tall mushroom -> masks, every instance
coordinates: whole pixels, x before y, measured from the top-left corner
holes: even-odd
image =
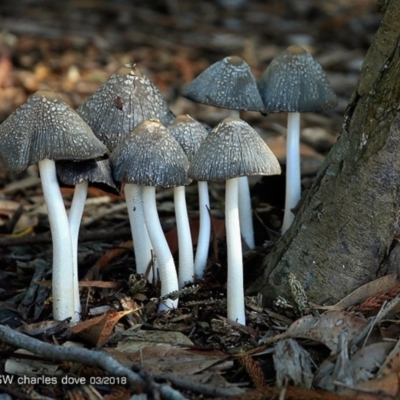
[[[108,159],[104,159],[96,160],[92,159],[77,162],[65,160],[57,161],[56,166],[57,177],[61,183],[68,186],[72,186],[75,188],[73,198],[68,216],[69,226],[72,243],[74,272],[78,278],[78,239],[80,227],[89,185],[97,187],[107,192],[118,195],[119,192],[112,177],[111,168]],[[79,305],[79,287],[74,289],[75,297],[75,303]]]
[[[125,185],[142,185],[143,201],[143,208],[146,227],[158,262],[161,281],[161,296],[165,296],[170,293],[178,290],[178,280],[174,260],[161,226],[157,211],[155,192],[155,187],[168,187],[181,186],[188,183],[187,173],[189,162],[182,148],[163,125],[156,118],[144,122],[135,128],[113,151],[110,158],[113,169],[114,179],[118,182],[125,182]],[[164,303],[160,304],[159,310],[163,310],[177,306],[178,300],[167,299]]]
[[[226,180],[225,207],[225,216],[228,259],[228,275],[227,288],[228,318],[245,325],[243,277],[243,265],[238,206],[238,193],[239,177],[243,176],[280,174],[281,170],[278,161],[272,152],[258,134],[245,122],[236,118],[226,118],[214,128],[201,145],[191,162],[188,173],[189,178],[200,180]]]
[[[112,151],[116,148],[126,135],[143,122],[151,118],[157,118],[166,126],[174,119],[173,113],[169,110],[167,102],[155,85],[145,76],[141,72],[134,64],[131,68],[125,67],[120,68],[116,73],[77,109],[78,114],[88,123],[97,137]],[[142,189],[133,185],[125,185],[124,192],[127,205],[134,246],[137,273],[145,273],[151,260],[152,247],[145,226],[144,221],[142,195]],[[150,273],[149,279],[153,278]]]
[[[300,146],[300,112],[316,112],[335,107],[337,103],[337,98],[324,72],[321,67],[306,50],[299,46],[294,45],[289,47],[281,54],[274,58],[265,71],[258,83],[258,87],[265,107],[264,113],[288,112],[286,172],[286,189],[284,219],[282,227],[282,234],[290,227],[294,218],[292,210],[300,200],[301,194]]]
[[[206,265],[207,260],[210,236],[210,219],[208,213],[208,207],[209,207],[207,182],[199,182],[199,204],[201,204],[200,211],[200,224],[195,263],[193,260],[193,248],[185,196],[185,186],[178,186],[174,188],[174,198],[178,237],[179,249],[179,284],[181,288],[187,281],[193,281],[194,274],[202,279],[204,271],[202,267]],[[188,115],[180,115],[166,128],[182,147],[190,162],[196,152],[207,135],[207,131],[203,125]]]
[[[43,90],[35,93],[22,105],[13,112],[0,126],[0,160],[6,169],[17,172],[22,171],[30,165],[38,162],[44,197],[47,206],[53,243],[53,277],[52,282],[53,304],[53,317],[57,320],[71,318],[73,323],[79,319],[79,305],[75,303],[74,291],[78,288],[77,279],[73,266],[72,245],[68,219],[59,187],[56,173],[55,160],[72,160],[76,161],[100,157],[108,152],[106,147],[97,139],[88,125],[64,102],[54,92]]]
[[[184,88],[182,95],[196,102],[237,111],[230,116],[239,117],[239,110],[256,111],[260,112],[265,108],[257,88],[256,80],[248,64],[241,58],[237,56],[229,56],[211,65]],[[248,180],[246,176],[239,179],[239,210],[240,222],[243,238],[249,248],[255,248],[251,204],[251,200]]]

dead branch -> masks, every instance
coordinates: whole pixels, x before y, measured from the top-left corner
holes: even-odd
[[[82,348],[66,347],[45,343],[16,331],[4,325],[0,325],[0,341],[32,352],[46,358],[58,361],[65,361],[78,362],[83,364],[102,368],[111,375],[115,376],[126,377],[133,390],[137,393],[146,393],[147,388],[145,380],[141,376],[129,369],[123,366],[112,357],[101,351],[95,351]],[[166,400],[184,400],[185,398],[180,393],[165,385],[156,385],[157,388],[162,398]]]

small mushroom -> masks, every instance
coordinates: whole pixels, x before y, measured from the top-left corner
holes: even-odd
[[[225,215],[228,261],[228,277],[227,288],[228,318],[245,325],[243,277],[243,264],[238,205],[238,197],[239,177],[243,176],[280,174],[281,170],[278,161],[272,152],[256,132],[245,122],[236,118],[227,118],[216,126],[202,143],[199,149],[193,158],[188,171],[188,176],[193,179],[202,180],[226,180],[225,207]]]
[[[249,66],[241,57],[235,56],[230,56],[213,64],[204,71],[197,77],[189,85],[184,88],[182,95],[197,102],[236,111],[230,113],[232,117],[239,117],[239,110],[263,112],[264,106],[258,90],[255,78]],[[249,183],[247,177],[242,177],[239,182],[239,212],[241,229],[244,241],[250,249],[255,247]]]
[[[300,142],[300,112],[316,112],[335,107],[337,103],[337,98],[322,68],[305,49],[295,45],[289,47],[281,54],[274,58],[265,71],[258,83],[258,87],[265,106],[264,113],[288,112],[286,177],[286,191],[284,219],[282,227],[282,233],[286,232],[294,220],[293,208],[295,208],[301,197]]]
[[[81,119],[77,113],[73,110],[52,91],[41,90],[29,97],[27,101],[13,112],[0,126],[0,160],[6,169],[17,172],[22,171],[32,164],[38,162],[44,197],[47,206],[53,243],[53,278],[52,282],[53,302],[53,317],[57,320],[63,320],[70,317],[72,323],[76,322],[79,318],[80,305],[75,302],[75,294],[78,289],[78,281],[73,267],[72,244],[67,214],[65,209],[56,174],[55,160],[70,160],[77,161],[100,157],[107,153],[107,149],[96,137],[88,125]]]
[[[126,181],[125,185],[142,185],[143,208],[146,227],[158,262],[161,281],[161,296],[163,297],[178,290],[178,279],[174,261],[160,223],[157,211],[155,192],[155,187],[172,187],[186,185],[189,181],[187,175],[189,162],[182,148],[163,125],[157,120],[153,119],[144,122],[138,126],[127,136],[113,152],[111,156],[114,178],[118,182]],[[160,305],[159,310],[163,310],[177,306],[178,300],[168,299]]]
[[[262,100],[258,92],[255,78],[248,64],[241,58],[237,56],[229,56],[211,65],[198,76],[188,85],[183,90],[182,95],[196,102],[222,108],[234,110],[239,110],[256,111],[261,112],[264,108]]]
[[[186,205],[185,192],[185,186],[178,186],[174,188],[174,198],[178,237],[179,249],[179,282],[180,288],[184,286],[185,282],[193,281],[194,275],[200,278],[203,277],[208,255],[211,227],[208,212],[209,205],[208,194],[208,187],[207,182],[199,183],[199,195],[200,225],[195,263],[193,260],[193,248],[190,227]],[[207,135],[207,131],[203,125],[188,115],[179,115],[167,128],[171,134],[182,147],[190,162],[196,152]]]
[[[134,64],[132,67],[122,67],[104,84],[77,109],[78,114],[85,120],[92,129],[95,134],[111,151],[121,142],[125,135],[132,131],[135,127],[144,121],[151,118],[158,118],[164,125],[168,125],[174,118],[173,114],[169,109],[167,102],[164,97],[153,83],[145,76],[141,72]]]
[[[75,187],[73,198],[68,216],[69,226],[71,235],[73,254],[74,270],[77,277],[78,275],[78,239],[81,222],[89,185],[97,187],[109,193],[118,195],[119,192],[112,177],[111,168],[108,159],[104,159],[96,160],[92,159],[77,162],[64,160],[56,162],[56,170],[59,181],[64,185]],[[79,304],[79,290],[75,291],[76,303]]]
[[[112,151],[137,125],[150,118],[159,118],[163,124],[167,125],[174,119],[174,115],[169,109],[166,100],[156,86],[133,64],[131,67],[122,67],[103,85],[76,110],[93,130],[100,140]],[[127,184],[124,188],[134,245],[137,272],[144,274],[152,259],[152,247],[144,223],[141,189]],[[147,278],[152,279],[151,272]]]

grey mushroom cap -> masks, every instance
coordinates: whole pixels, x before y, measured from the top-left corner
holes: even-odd
[[[41,90],[29,97],[27,101],[15,110],[0,126],[0,159],[2,164],[6,169],[17,172],[23,171],[29,166],[43,159],[62,160],[71,160],[76,161],[100,157],[108,152],[106,146],[98,140],[90,128],[75,111],[53,92],[48,90]]]
[[[255,78],[249,66],[244,60],[237,56],[230,56],[213,64],[205,70],[183,89],[182,95],[194,101],[200,103],[228,109],[238,110],[257,111],[261,112],[264,108],[262,100],[258,91]]]
[[[119,195],[119,191],[113,179],[110,163],[108,159],[101,159],[99,160],[86,160],[77,162],[64,160],[64,161],[56,161],[56,169],[58,178],[61,183],[68,186],[74,186],[84,181],[88,181],[90,185],[112,194]]]
[[[263,74],[258,83],[258,87],[265,106],[264,113],[287,112],[313,112],[320,111],[332,108],[337,105],[337,98],[321,66],[313,58],[313,57],[300,46],[290,46],[286,51],[274,58]]]
[[[77,109],[78,114],[87,122],[97,136],[111,151],[120,143],[124,136],[130,132],[139,124],[151,118],[156,118],[160,120],[162,124],[167,125],[175,118],[174,114],[170,111],[166,100],[156,86],[133,65],[132,68],[122,67],[103,85]]]
[[[281,173],[281,168],[277,159],[267,145],[253,128],[241,119],[235,118],[226,118],[214,128],[201,145],[198,151],[194,156],[189,168],[188,176],[199,181],[204,181],[225,180],[241,176],[264,175],[275,175]]]
[[[204,125],[194,119],[188,115],[178,115],[174,120],[167,128],[171,134],[177,141],[183,149],[190,162],[194,155],[200,147],[201,143],[206,137],[208,133]]]
[[[144,122],[138,126],[129,134],[124,139],[116,149],[112,153],[110,159],[113,171],[114,180],[118,182],[134,183],[145,186],[152,186],[171,187],[187,185],[190,181],[187,176],[187,171],[189,167],[189,161],[182,148],[165,127],[157,120],[152,119]]]

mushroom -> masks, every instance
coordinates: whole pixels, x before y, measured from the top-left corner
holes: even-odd
[[[210,220],[208,213],[209,204],[208,195],[208,187],[207,182],[198,182],[199,195],[200,225],[195,263],[193,260],[193,249],[189,221],[186,207],[185,192],[185,186],[178,186],[174,188],[174,198],[178,237],[179,249],[179,286],[183,287],[186,282],[193,281],[194,275],[202,279],[207,260],[211,229]],[[167,128],[171,134],[182,147],[189,161],[190,162],[202,142],[207,135],[207,131],[203,125],[188,115],[179,115]]]
[[[95,160],[91,159],[77,162],[64,160],[56,162],[56,170],[59,181],[65,185],[75,187],[73,198],[68,216],[69,226],[72,243],[74,272],[78,278],[78,241],[79,231],[87,194],[89,184],[110,193],[118,195],[119,192],[112,177],[111,168],[108,159]],[[79,296],[79,286],[74,291],[76,299],[74,303],[80,305]]]
[[[239,110],[256,111],[261,112],[264,108],[262,100],[258,91],[255,78],[248,64],[241,58],[237,56],[229,56],[213,64],[204,71],[198,76],[187,86],[183,90],[182,95],[196,102],[237,111],[230,115],[234,117],[239,117]],[[240,224],[243,238],[249,248],[255,248],[251,204],[251,200],[248,177],[241,177],[239,181],[239,208]]]
[[[258,134],[245,122],[239,119],[230,117],[225,119],[215,127],[203,142],[191,162],[188,173],[189,178],[200,180],[226,180],[225,207],[225,217],[228,260],[227,303],[228,318],[245,325],[243,277],[243,267],[242,250],[238,209],[238,197],[239,177],[243,176],[280,174],[281,170],[278,161],[272,152]]]
[[[144,220],[158,262],[161,282],[161,296],[164,297],[173,292],[178,290],[178,280],[174,260],[161,226],[157,211],[155,192],[155,187],[170,187],[186,185],[189,181],[187,177],[189,162],[182,148],[163,125],[157,119],[151,119],[137,126],[113,151],[110,158],[113,169],[114,179],[118,182],[126,182],[125,185],[142,185]],[[167,299],[159,305],[159,311],[178,306],[178,300]]]
[[[286,189],[284,218],[282,228],[282,233],[286,232],[294,220],[294,215],[292,211],[300,200],[301,194],[300,146],[300,112],[316,112],[335,107],[337,103],[337,98],[324,72],[321,67],[306,50],[299,46],[294,45],[289,47],[281,54],[274,58],[265,71],[258,83],[258,87],[265,107],[264,113],[288,112],[286,174]]]
[[[72,244],[67,214],[57,180],[55,160],[72,160],[76,161],[99,157],[107,153],[106,147],[97,139],[88,125],[81,119],[77,113],[73,110],[52,91],[41,90],[29,97],[27,101],[13,112],[0,126],[0,160],[6,169],[17,172],[22,171],[30,165],[38,162],[44,197],[47,207],[53,243],[53,278],[52,283],[53,305],[53,317],[57,320],[71,319],[71,324],[79,320],[80,305],[75,303],[76,297],[74,293],[78,287],[77,278],[73,268]]]
[[[182,95],[196,102],[222,108],[233,110],[262,111],[264,107],[262,100],[258,91],[255,78],[248,64],[240,56],[229,56],[211,65],[199,75],[188,85],[182,90]]]
[[[167,102],[164,97],[153,83],[145,76],[141,72],[134,64],[132,67],[122,67],[104,84],[91,96],[77,108],[77,112],[88,124],[99,139],[112,151],[123,140],[124,136],[131,132],[137,125],[151,118],[156,118],[160,120],[162,124],[167,125],[173,120],[175,116],[169,109]]]
[[[173,113],[169,110],[167,102],[155,85],[133,64],[131,67],[122,67],[114,75],[80,106],[76,110],[88,124],[96,135],[111,151],[139,124],[151,118],[158,118],[164,125],[168,125],[174,118]],[[124,189],[133,240],[137,272],[144,274],[152,260],[152,247],[145,227],[144,220],[141,189],[133,185],[126,185]],[[152,280],[151,272],[147,279]]]

